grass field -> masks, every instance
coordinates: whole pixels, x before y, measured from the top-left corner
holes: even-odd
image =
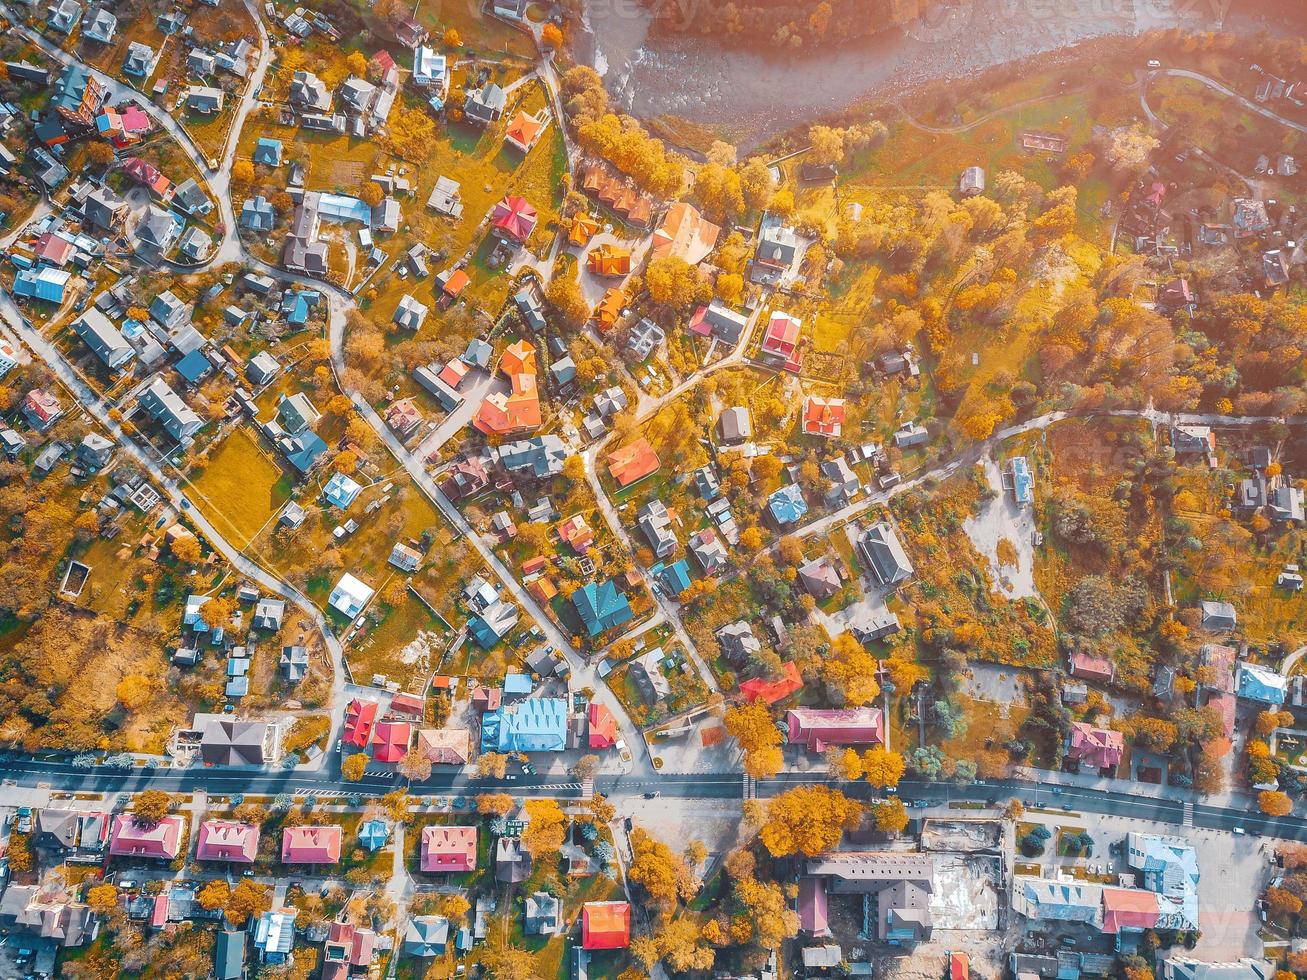
[[[271,517],[281,509],[291,496],[291,481],[247,427],[239,426],[220,445],[211,450],[204,465],[191,475],[190,483],[200,500],[206,515],[217,524],[231,541],[242,549],[251,542]]]

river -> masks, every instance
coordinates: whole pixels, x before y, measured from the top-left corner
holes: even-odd
[[[593,35],[579,46],[578,55],[602,73],[617,102],[629,113],[646,119],[667,113],[718,128],[746,149],[806,120],[841,109],[864,96],[904,89],[926,81],[953,78],[1106,35],[1132,35],[1163,28],[1262,30],[1276,0],[937,0],[932,15],[902,30],[890,30],[859,46],[796,56],[774,56],[728,49],[694,38],[650,34],[651,14],[636,0],[585,0],[586,22]]]

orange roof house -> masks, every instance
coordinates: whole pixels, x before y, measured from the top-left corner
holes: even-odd
[[[582,947],[587,950],[620,949],[628,946],[630,938],[630,906],[626,901],[592,902],[584,904],[582,918]]]
[[[598,326],[601,332],[606,332],[614,326],[620,318],[626,303],[626,296],[623,290],[617,287],[609,289],[592,313],[592,318]]]
[[[572,548],[578,555],[583,553],[594,545],[594,532],[589,528],[584,516],[578,513],[564,521],[558,526],[558,533],[561,540]]]
[[[631,269],[631,254],[629,250],[609,243],[602,243],[588,254],[587,268],[592,274],[605,277],[620,277],[628,275]]]
[[[580,246],[585,246],[600,229],[600,223],[587,214],[582,213],[573,218],[568,234],[569,244]]]
[[[650,475],[659,469],[661,463],[647,439],[641,438],[607,456],[607,464],[611,475],[620,487],[624,488]]]
[[[511,122],[505,135],[505,142],[523,154],[528,153],[548,126],[549,118],[548,113],[543,113],[539,116],[532,116],[523,111],[519,110]]]
[[[792,660],[783,665],[781,678],[773,680],[761,678],[749,679],[740,684],[740,692],[747,702],[761,700],[771,706],[803,688],[803,683],[796,666]]]
[[[617,738],[617,726],[615,718],[607,707],[592,700],[589,706],[588,746],[593,749],[606,749],[615,745]]]
[[[557,587],[547,577],[541,577],[534,580],[527,585],[527,590],[537,602],[547,603],[553,600],[558,594]]]
[[[470,283],[470,278],[464,269],[452,269],[437,276],[437,281],[440,282],[443,294],[451,299],[456,299]]]
[[[1160,917],[1158,894],[1143,888],[1103,888],[1103,922],[1102,931],[1107,934],[1115,934],[1123,930],[1139,930],[1155,928]]]
[[[830,399],[810,395],[804,402],[802,422],[804,434],[820,436],[828,438],[839,438],[842,433],[842,428],[845,418],[845,403],[843,399],[834,398]]]
[[[705,259],[715,247],[721,228],[705,219],[698,210],[686,202],[676,202],[669,208],[660,226],[653,232],[652,245],[652,258],[679,257],[693,266]]]
[[[535,347],[525,340],[521,340],[504,350],[497,369],[508,378],[511,388],[510,393],[494,392],[485,398],[472,424],[480,431],[488,435],[495,434],[505,435],[531,431],[539,427],[542,421],[536,370]]]
[[[521,567],[521,571],[524,576],[535,574],[542,571],[547,567],[548,559],[543,555],[537,555],[523,562]]]

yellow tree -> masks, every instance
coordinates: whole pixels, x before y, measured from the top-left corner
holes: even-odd
[[[901,755],[880,745],[866,751],[862,757],[862,769],[864,778],[873,786],[883,788],[896,786],[904,774],[905,763]]]
[[[631,833],[632,862],[628,872],[628,877],[643,888],[653,904],[661,910],[668,911],[675,907],[678,900],[687,900],[693,896],[697,889],[694,877],[683,860],[661,841],[653,837],[642,828],[636,827]]]
[[[1285,792],[1267,790],[1259,793],[1258,800],[1259,807],[1262,813],[1275,817],[1281,817],[1289,815],[1293,809],[1293,804],[1291,799]]]
[[[783,756],[780,748],[782,737],[766,706],[759,700],[745,705],[728,709],[725,715],[724,722],[727,732],[736,739],[745,754],[744,767],[746,773],[753,778],[767,778],[779,772],[783,766]]]
[[[230,886],[224,881],[220,879],[215,879],[206,883],[199,891],[196,897],[198,902],[203,909],[211,911],[225,907],[230,896]]]
[[[167,816],[172,806],[173,800],[169,794],[160,790],[145,790],[137,795],[133,803],[132,812],[138,821],[145,824],[157,824]]]
[[[270,908],[269,894],[264,886],[248,880],[242,880],[232,891],[224,907],[227,919],[235,925],[240,925],[253,917],[257,917]]]
[[[113,884],[102,884],[91,887],[86,894],[86,904],[97,913],[106,915],[111,913],[118,907],[118,890]]]
[[[558,852],[565,840],[567,821],[567,817],[553,799],[532,799],[525,802],[525,808],[528,820],[527,826],[522,835],[522,844],[533,857],[540,857],[544,855]]]
[[[797,787],[774,798],[767,807],[767,818],[760,830],[761,840],[773,856],[781,857],[796,853],[811,857],[836,847],[846,830],[856,826],[862,815],[862,806],[839,791],[823,785]]]
[[[356,753],[348,756],[341,762],[341,774],[344,779],[352,782],[361,780],[365,773],[369,757],[364,753]]]
[[[908,815],[905,805],[896,796],[876,804],[873,808],[873,815],[877,829],[885,833],[896,834],[902,832],[908,825]]]

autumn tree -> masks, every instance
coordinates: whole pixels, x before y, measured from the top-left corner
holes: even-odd
[[[524,847],[535,858],[558,852],[564,843],[567,825],[567,817],[553,799],[532,799],[526,801],[525,808],[528,822],[521,838]]]
[[[808,133],[810,148],[807,159],[816,164],[834,164],[842,161],[845,154],[844,135],[842,131],[823,125],[815,125],[810,128]]]
[[[115,911],[118,906],[118,890],[114,885],[105,883],[93,886],[87,890],[85,899],[88,906],[98,914],[107,915]]]
[[[231,890],[227,882],[221,879],[213,879],[204,884],[197,893],[196,898],[201,907],[208,911],[212,911],[224,908],[230,896]]]
[[[143,791],[135,796],[132,807],[132,812],[136,820],[142,824],[153,825],[162,821],[168,814],[173,804],[172,796],[164,791],[151,789]]]
[[[172,543],[170,549],[172,554],[178,561],[188,565],[196,565],[202,560],[202,553],[198,538],[192,534],[176,538]]]
[[[455,28],[451,27],[446,29],[443,35],[443,42],[446,48],[456,49],[462,47],[462,41],[459,33]]]
[[[736,881],[733,895],[746,912],[732,923],[732,937],[739,942],[752,941],[765,950],[776,950],[787,939],[797,934],[799,925],[798,915],[791,908],[779,884],[772,882],[762,883],[750,875]]]
[[[905,771],[905,761],[901,755],[882,746],[876,746],[864,752],[861,760],[863,777],[874,787],[884,788],[897,786]]]
[[[661,841],[649,834],[643,828],[637,827],[630,832],[632,859],[627,876],[642,888],[649,897],[651,905],[668,914],[679,901],[688,901],[697,892],[697,884],[692,873],[683,860]]]
[[[705,302],[711,298],[711,288],[695,267],[690,265],[678,256],[670,255],[652,260],[646,270],[645,281],[650,297],[655,303],[676,310],[686,309],[694,302]]]
[[[881,693],[875,678],[878,667],[877,661],[850,632],[843,632],[834,640],[827,655],[817,662],[816,667],[819,676],[826,686],[828,697],[836,703],[849,707],[860,707],[870,703]]]
[[[227,919],[234,925],[238,926],[252,918],[260,915],[271,907],[270,897],[265,886],[247,879],[241,881],[233,888],[224,908]]]
[[[511,795],[504,793],[498,794],[479,794],[476,799],[477,811],[483,815],[504,816],[513,811],[517,804]]]
[[[590,316],[590,308],[584,297],[574,267],[564,272],[556,272],[544,290],[545,299],[566,325],[574,329],[582,327]]]
[[[1303,901],[1287,889],[1279,887],[1271,887],[1266,890],[1264,897],[1268,913],[1275,919],[1284,919],[1299,915],[1303,908]]]
[[[728,733],[736,739],[745,755],[744,764],[745,772],[753,778],[767,778],[776,774],[783,768],[783,756],[780,748],[782,736],[765,704],[759,700],[744,705],[730,708],[725,712],[724,725]]]
[[[548,23],[542,28],[541,37],[542,43],[545,48],[549,50],[557,51],[563,49],[564,37],[562,30],[556,25],[552,23]]]
[[[908,816],[906,807],[898,797],[892,797],[875,805],[872,810],[873,815],[877,829],[887,834],[899,834],[908,826]]]
[[[449,894],[441,897],[438,905],[439,914],[455,922],[466,916],[471,907],[469,901],[461,894]]]
[[[1293,809],[1293,804],[1291,799],[1286,793],[1279,791],[1266,790],[1259,793],[1258,802],[1261,812],[1272,817],[1281,817],[1289,815]]]
[[[356,782],[363,779],[369,759],[365,753],[353,753],[341,761],[341,777],[347,781]]]
[[[359,194],[359,198],[371,208],[378,206],[384,199],[384,193],[380,185],[376,181],[368,180],[361,188]]]
[[[1112,168],[1123,173],[1132,175],[1141,171],[1147,166],[1152,153],[1160,146],[1160,141],[1139,124],[1129,127],[1120,127],[1110,132],[1105,138],[1105,156]]]
[[[536,969],[534,956],[527,950],[519,947],[507,946],[498,948],[487,946],[483,961],[491,977],[497,980],[539,980]]]
[[[674,976],[683,976],[693,972],[711,970],[715,959],[715,952],[711,945],[703,936],[697,919],[683,917],[660,925],[652,938],[656,953],[656,960],[661,960],[670,970]]]
[[[774,798],[767,807],[767,818],[760,831],[760,839],[774,857],[781,857],[796,853],[811,857],[833,848],[839,843],[845,830],[856,826],[862,815],[862,806],[834,788],[819,785],[797,787]]]
[[[477,760],[477,775],[482,778],[492,778],[502,779],[506,776],[509,756],[505,754],[493,752],[488,752],[480,755]]]
[[[120,704],[131,713],[137,711],[152,700],[155,694],[156,688],[151,679],[141,674],[130,674],[121,679],[115,689],[115,693]]]
[[[107,143],[101,142],[92,142],[87,147],[87,157],[88,161],[97,166],[106,166],[113,162],[115,158],[113,150]]]
[[[411,782],[423,782],[431,777],[432,770],[432,761],[423,751],[411,751],[401,759],[398,765],[398,771]]]
[[[247,187],[254,181],[254,166],[252,162],[248,160],[237,160],[232,164],[231,171],[231,182],[239,187]]]
[[[368,62],[366,57],[361,51],[355,50],[348,55],[345,60],[345,65],[350,74],[359,78],[366,77],[368,69]]]

